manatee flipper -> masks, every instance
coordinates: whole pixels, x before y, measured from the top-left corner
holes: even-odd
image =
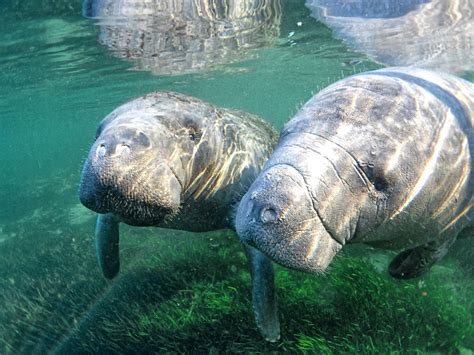
[[[449,248],[456,241],[456,236],[450,236],[446,238],[441,238],[414,248],[406,250],[396,256],[389,265],[389,274],[395,278],[402,279],[408,279],[420,276],[426,272],[439,260],[445,256]]]
[[[111,279],[115,277],[119,271],[120,267],[119,252],[119,219],[111,213],[106,214],[99,214],[97,219],[95,232],[96,244],[96,253],[98,262],[103,274],[106,278]]]
[[[277,341],[280,337],[280,326],[277,313],[277,302],[276,297],[273,266],[271,260],[255,248],[245,245],[245,250],[250,263],[252,284],[252,302],[257,325],[265,340],[272,342]]]

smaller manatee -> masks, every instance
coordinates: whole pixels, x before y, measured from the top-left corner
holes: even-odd
[[[423,274],[438,260],[442,258],[459,235],[468,235],[473,226],[474,152],[474,84],[453,76],[412,68],[386,68],[349,77],[328,87],[309,100],[296,115],[282,130],[279,142],[267,163],[240,203],[236,218],[236,230],[244,242],[259,249],[275,261],[287,267],[308,272],[319,273],[326,269],[336,254],[348,243],[364,243],[377,247],[404,251],[393,260],[389,268],[390,275],[399,278],[412,278]]]
[[[269,156],[277,139],[277,132],[260,117],[238,111],[218,108],[195,98],[173,92],[157,92],[133,100],[117,108],[100,123],[95,139],[82,171],[79,195],[83,205],[99,214],[96,227],[96,245],[99,264],[106,278],[112,278],[119,272],[119,222],[135,226],[151,226],[201,232],[233,227],[231,215],[244,194]],[[257,324],[266,340],[274,341],[279,338],[279,325],[276,313],[272,262],[257,250],[247,247],[246,251],[250,261],[253,289],[253,301]]]

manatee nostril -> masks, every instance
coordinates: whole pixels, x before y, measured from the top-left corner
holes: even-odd
[[[116,149],[116,153],[119,154],[129,154],[131,149],[130,150],[130,145],[124,142],[120,143],[122,144],[117,145]]]
[[[100,144],[97,149],[97,155],[100,156],[104,156],[106,154],[107,150],[106,146],[104,145],[106,144]]]
[[[130,154],[131,150],[131,145],[126,142],[122,142],[117,144],[113,143],[106,144],[108,143],[102,143],[97,146],[96,153],[98,157],[102,158],[106,156],[118,155],[118,156],[122,155],[126,155]]]
[[[261,212],[260,218],[263,223],[269,223],[274,222],[276,221],[278,216],[277,213],[274,209],[270,208],[264,208]]]

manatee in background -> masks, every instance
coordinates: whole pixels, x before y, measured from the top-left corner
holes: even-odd
[[[259,249],[276,262],[293,269],[317,273],[324,271],[336,254],[346,243],[364,243],[377,247],[404,251],[391,262],[388,272],[396,278],[411,278],[423,274],[438,260],[442,258],[459,235],[466,236],[472,231],[474,212],[473,208],[474,168],[474,85],[456,77],[413,68],[387,68],[346,78],[324,89],[306,103],[293,119],[284,126],[277,146],[261,172],[241,201],[236,216],[236,230],[244,242]]]
[[[136,68],[149,70],[156,74],[165,75],[191,73],[225,64],[241,61],[251,57],[249,50],[270,45],[279,34],[279,30],[281,11],[280,0],[154,0],[150,1],[140,0],[86,0],[83,4],[83,12],[86,17],[96,19],[100,32],[99,41],[111,50],[117,57],[131,60]]]
[[[474,1],[470,0],[380,0],[306,0],[306,6],[311,10],[314,17],[334,30],[335,36],[346,41],[354,49],[364,53],[376,61],[386,65],[395,66],[414,66],[456,73],[474,70]]]
[[[218,108],[199,100],[182,94],[167,92],[157,92],[133,100],[117,108],[103,119],[97,131],[95,139],[83,168],[79,193],[82,204],[99,214],[96,227],[96,247],[99,264],[106,278],[112,278],[119,272],[119,222],[135,226],[153,226],[199,232],[233,227],[231,216],[238,202],[253,181],[270,154],[277,140],[277,133],[268,123],[256,116],[238,111]],[[245,247],[250,261],[253,289],[253,302],[257,323],[266,340],[274,341],[279,338],[279,325],[277,317],[272,262],[256,249]]]

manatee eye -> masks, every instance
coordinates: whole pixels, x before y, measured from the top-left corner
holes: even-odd
[[[194,129],[195,128],[190,128],[188,132],[188,136],[191,141],[197,143],[201,138],[202,134],[201,132]]]
[[[365,174],[370,182],[374,187],[377,191],[386,193],[389,189],[389,184],[382,171],[370,163],[364,163],[358,165]]]

